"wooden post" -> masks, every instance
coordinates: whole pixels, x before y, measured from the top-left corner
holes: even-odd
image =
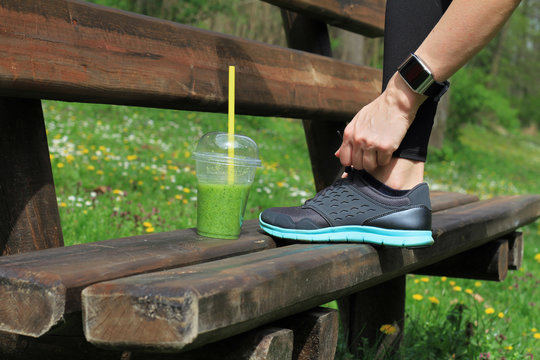
[[[12,98],[0,98],[0,250],[2,255],[7,255],[54,247],[63,246],[63,240],[51,167],[43,115],[40,100],[35,100]]]
[[[342,121],[331,121],[323,120],[315,121],[304,119],[303,123],[313,171],[316,189],[319,191],[333,183],[341,168],[339,161],[335,158],[334,153],[341,144],[341,139],[337,133],[338,131],[342,132],[349,118]],[[289,47],[300,50],[331,57],[332,55],[327,27],[325,23],[310,18],[290,11],[282,10],[282,15],[283,23]]]
[[[338,314],[336,310],[328,308],[319,307],[307,311],[281,320],[276,323],[278,326],[293,330],[294,334],[294,346],[292,360],[330,360],[334,359],[338,340]]]
[[[405,291],[406,285],[405,276],[403,275],[366,289],[344,298],[339,301],[339,308],[342,323],[350,352],[362,358],[362,352],[359,348],[363,343],[363,339],[367,339],[367,346],[378,346],[377,354],[391,353],[399,349],[404,327],[405,303]],[[391,325],[391,331],[384,332],[380,329],[384,325]]]

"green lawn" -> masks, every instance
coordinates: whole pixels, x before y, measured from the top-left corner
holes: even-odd
[[[226,115],[100,105],[75,104],[46,101],[43,106],[48,133],[51,157],[65,242],[68,245],[138,234],[164,231],[195,226],[196,202],[196,179],[191,155],[198,138],[208,131],[226,131]],[[511,273],[503,283],[432,277],[408,276],[406,328],[402,354],[405,359],[530,359],[540,356],[540,230],[539,222],[523,228],[526,244],[523,268]],[[463,132],[460,147],[431,153],[426,170],[426,178],[433,189],[458,191],[477,194],[482,198],[503,194],[540,193],[540,137],[520,134],[503,134],[471,126]],[[263,167],[258,169],[247,207],[246,218],[256,218],[261,210],[266,207],[299,205],[315,193],[302,125],[298,120],[247,117],[237,116],[237,132],[250,136],[259,144]],[[348,358],[347,354],[339,353],[340,358]]]

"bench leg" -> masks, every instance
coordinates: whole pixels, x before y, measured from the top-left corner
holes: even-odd
[[[0,97],[0,251],[2,255],[7,255],[54,247],[63,246],[63,240],[49,154],[44,121],[40,100]]]
[[[404,326],[406,277],[403,275],[367,289],[361,291],[339,300],[338,303],[343,329],[350,352],[362,359],[362,352],[358,348],[367,340],[366,346],[371,347],[378,346],[376,352],[380,355],[385,352],[394,352],[399,349]],[[381,331],[381,326],[391,324],[393,330],[386,334]]]
[[[319,191],[333,183],[341,168],[339,161],[335,158],[334,153],[342,143],[336,131],[343,131],[347,122],[335,121],[319,121],[303,120],[303,124],[314,176],[315,184],[317,191]],[[325,23],[303,16],[291,11],[282,10],[282,14],[283,26],[286,34],[288,46],[295,49],[309,52],[326,56],[332,56],[327,26]]]
[[[330,360],[334,359],[338,338],[338,315],[337,310],[319,307],[284,319],[279,321],[274,325],[293,330],[294,336],[294,346],[292,360]]]

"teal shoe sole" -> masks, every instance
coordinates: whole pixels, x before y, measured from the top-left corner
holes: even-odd
[[[360,243],[410,248],[431,246],[434,242],[432,236],[432,232],[428,230],[398,230],[356,225],[346,226],[331,227],[312,230],[294,229],[283,228],[265,223],[259,216],[259,223],[261,228],[269,234],[278,238],[309,242],[323,242]]]

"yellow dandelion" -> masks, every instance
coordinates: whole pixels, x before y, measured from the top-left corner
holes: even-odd
[[[482,285],[483,284],[479,281],[477,281],[474,283],[475,287],[481,287]]]
[[[489,315],[489,314],[493,314],[495,312],[494,308],[490,307],[489,307],[485,309],[485,313]]]
[[[50,159],[51,160],[52,160],[56,157],[52,154],[49,155]]]
[[[189,193],[192,191],[188,188],[184,188],[183,190],[185,193]]]
[[[187,204],[188,202],[188,200],[187,199],[183,199],[182,202],[183,204]]]
[[[444,276],[442,278],[441,276],[441,281],[444,282],[448,279],[446,278],[448,277]]]
[[[536,339],[540,339],[540,333],[536,332],[538,333],[534,333],[533,337]]]
[[[89,153],[89,149],[85,148],[82,150],[83,154],[88,154]]]
[[[513,348],[513,346],[511,345],[507,345],[509,346],[504,346],[504,349],[507,350],[512,350]]]
[[[101,145],[97,148],[101,151],[106,151],[106,147],[102,145]]]
[[[534,258],[537,262],[540,262],[540,253],[539,253],[535,255]]]
[[[61,134],[57,134],[53,137],[56,139],[59,139],[63,136]]]
[[[164,185],[160,185],[160,190],[165,190],[165,186]]]
[[[535,333],[536,332],[538,331],[537,328],[531,328],[531,332]]]
[[[137,155],[129,155],[126,157],[128,161],[132,161],[137,159]]]
[[[434,304],[438,305],[441,302],[434,296],[432,296],[428,298],[429,301]]]
[[[123,195],[124,193],[122,190],[118,189],[114,189],[113,192],[113,194],[119,195]]]
[[[395,333],[397,330],[398,329],[394,326],[390,324],[384,324],[380,327],[380,331],[385,334],[387,335],[391,335]]]
[[[61,207],[67,207],[67,204],[64,202],[62,202],[58,205]]]
[[[171,163],[172,165],[172,159],[171,161],[170,159],[165,162],[170,165]]]
[[[65,165],[61,162],[60,161],[57,165],[57,168],[63,168],[64,166]]]
[[[66,156],[66,161],[69,163],[73,162],[75,158],[74,157],[74,156],[70,154]]]
[[[277,186],[281,188],[282,187],[283,187],[285,183],[282,181],[280,181],[276,183]]]
[[[93,171],[95,170],[95,167],[92,165],[88,165],[87,168],[88,170]]]
[[[147,228],[150,227],[152,227],[152,224],[149,222],[143,222],[143,226]]]
[[[146,230],[147,233],[151,233],[155,231],[154,227],[147,227]]]
[[[102,175],[105,173],[101,170],[97,170],[96,172],[98,175]]]
[[[499,312],[497,315],[498,317],[502,319],[503,317],[504,319],[504,315],[505,316],[503,312]]]
[[[453,289],[454,291],[458,292],[462,291],[462,288],[459,286],[454,286]]]
[[[423,296],[420,294],[415,294],[411,297],[415,300],[419,301],[423,300]]]
[[[420,280],[423,282],[427,283],[428,281],[429,283],[429,278],[425,277],[422,277]]]
[[[187,158],[189,158],[191,154],[189,151],[185,151],[184,153],[184,157]]]
[[[452,286],[455,286],[456,284],[456,282],[455,281],[451,281],[448,283]]]
[[[421,281],[418,279],[414,279],[414,283],[417,284]]]
[[[472,295],[473,294],[473,290],[468,288],[464,290],[466,291],[465,292],[468,294]]]
[[[177,194],[176,196],[175,194],[175,199],[180,200],[184,199],[183,198],[183,196],[179,194]]]
[[[138,180],[140,181],[137,181],[137,185],[140,185],[138,186],[143,185],[144,182],[142,180]]]

